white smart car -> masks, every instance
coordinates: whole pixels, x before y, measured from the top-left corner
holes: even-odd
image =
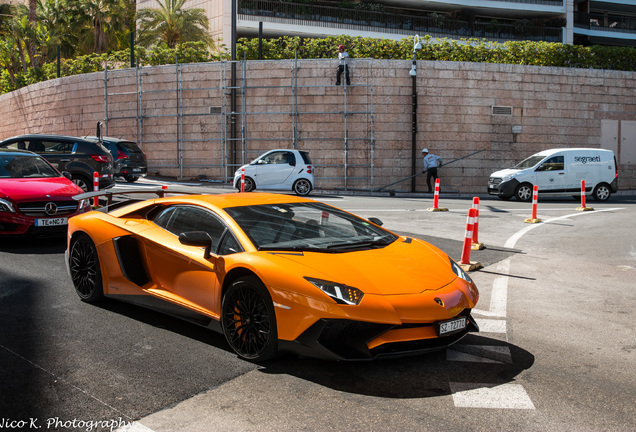
[[[235,173],[233,184],[240,192],[241,188],[242,169],[244,172],[244,192],[250,192],[256,189],[263,190],[291,190],[297,194],[303,196],[308,195],[314,187],[314,169],[309,154],[305,151],[282,149],[276,149],[268,152],[238,169]]]

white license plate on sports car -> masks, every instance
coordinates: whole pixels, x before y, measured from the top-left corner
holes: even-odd
[[[68,219],[66,218],[50,218],[48,219],[36,219],[35,222],[35,226],[41,227],[48,226],[54,226],[67,225],[68,223]]]
[[[438,323],[439,327],[438,328],[438,335],[441,336],[446,334],[450,334],[465,329],[467,324],[467,320],[465,316],[460,318],[451,320],[443,322]]]

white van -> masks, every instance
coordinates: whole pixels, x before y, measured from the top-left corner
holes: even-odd
[[[585,180],[586,193],[592,195],[596,201],[607,201],[611,194],[618,191],[618,170],[614,153],[610,150],[586,148],[566,148],[546,150],[533,155],[524,160],[512,168],[501,170],[491,174],[488,183],[488,194],[496,195],[503,200],[507,200],[514,196],[520,201],[529,201],[532,197],[534,185],[538,185],[539,194],[571,195],[580,198],[581,180]]]

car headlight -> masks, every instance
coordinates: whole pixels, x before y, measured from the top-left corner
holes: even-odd
[[[357,288],[320,279],[305,277],[305,279],[332,298],[338,303],[352,305],[358,305],[361,301],[364,295],[362,291]]]
[[[502,178],[502,182],[510,181],[516,177],[516,173],[512,173],[510,174],[504,175]]]
[[[11,202],[3,199],[0,199],[0,212],[16,213],[14,212],[16,212]]]
[[[462,269],[460,265],[456,263],[453,259],[449,257],[450,264],[453,271],[457,276],[461,278],[470,283],[472,280],[466,272]]]

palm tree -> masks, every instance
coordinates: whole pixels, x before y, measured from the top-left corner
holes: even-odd
[[[79,36],[79,41],[82,53],[103,53],[109,50],[121,48],[119,36],[122,32],[127,30],[127,3],[123,0],[68,0],[70,19],[71,32]]]
[[[204,10],[199,8],[186,9],[182,7],[187,0],[158,0],[160,8],[149,8],[141,9],[138,13],[138,40],[139,44],[146,47],[164,42],[169,48],[175,48],[178,43],[184,42],[203,41],[210,47],[214,46],[214,41],[208,32],[209,22]]]

